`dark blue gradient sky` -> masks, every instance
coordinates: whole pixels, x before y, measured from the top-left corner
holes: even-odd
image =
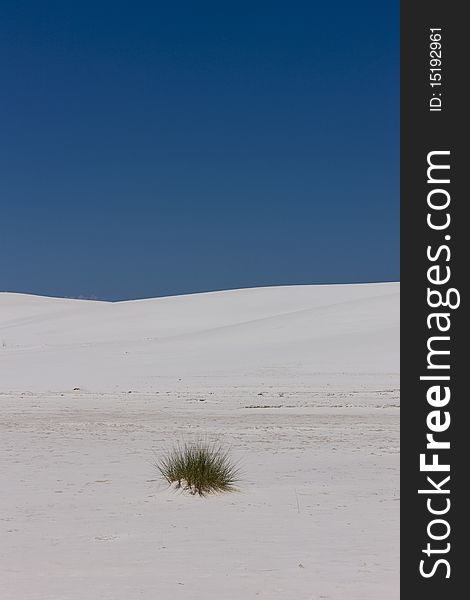
[[[383,281],[399,279],[399,1],[275,2],[103,2],[2,2],[0,25],[1,82],[0,115],[1,289],[51,295],[125,299],[229,288],[286,284]]]

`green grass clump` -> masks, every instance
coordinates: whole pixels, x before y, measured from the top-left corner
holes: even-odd
[[[230,458],[228,451],[223,449],[220,445],[201,442],[188,443],[181,446],[177,446],[155,464],[157,470],[170,485],[175,484],[175,488],[181,488],[195,495],[205,496],[212,493],[230,492],[235,490],[235,484],[239,479],[239,468]]]

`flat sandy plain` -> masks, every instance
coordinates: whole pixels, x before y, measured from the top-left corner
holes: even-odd
[[[398,599],[399,489],[399,284],[308,286],[263,288],[114,303],[47,298],[10,293],[0,294],[1,421],[0,426],[0,597],[5,600],[249,600],[357,600]],[[170,490],[158,477],[151,463],[176,441],[202,438],[225,442],[241,465],[243,476],[237,493],[203,499]]]

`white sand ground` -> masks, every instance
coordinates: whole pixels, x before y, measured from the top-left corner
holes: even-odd
[[[250,599],[281,600],[385,600],[398,598],[398,443],[399,366],[398,361],[399,284],[274,287],[115,303],[47,298],[10,293],[0,294],[0,598],[7,600],[246,600]],[[151,462],[176,440],[202,438],[223,440],[242,463],[244,476],[238,493],[202,499],[169,490],[157,477]]]

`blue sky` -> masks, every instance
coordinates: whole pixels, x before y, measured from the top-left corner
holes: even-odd
[[[2,2],[0,25],[1,82],[0,103],[0,200],[1,206],[0,289],[50,295],[124,299],[263,285],[384,281],[399,279],[399,1],[275,2],[97,2]]]

